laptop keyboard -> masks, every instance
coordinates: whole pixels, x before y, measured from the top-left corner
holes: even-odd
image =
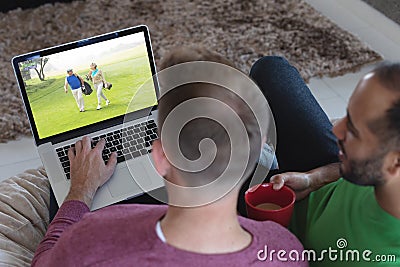
[[[158,138],[157,131],[157,127],[153,119],[148,121],[140,123],[102,135],[92,137],[92,149],[102,137],[106,140],[104,149],[102,152],[102,156],[105,162],[107,162],[111,153],[113,152],[117,152],[117,163],[121,162],[142,156],[151,152],[151,147],[152,141]],[[68,156],[68,149],[75,146],[75,143],[55,149],[67,178],[70,179],[70,164]]]

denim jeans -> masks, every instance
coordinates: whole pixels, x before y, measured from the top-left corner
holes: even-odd
[[[277,141],[276,154],[280,170],[283,171],[307,171],[320,166],[334,162],[338,162],[338,148],[336,138],[332,132],[332,125],[327,116],[319,105],[302,78],[296,68],[289,64],[287,60],[281,57],[272,56],[268,56],[260,59],[253,65],[250,72],[250,76],[258,85],[269,103],[271,110],[275,120],[277,135]]]

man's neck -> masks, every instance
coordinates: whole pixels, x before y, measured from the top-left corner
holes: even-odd
[[[400,188],[396,185],[393,185],[389,183],[385,183],[384,185],[376,186],[375,189],[375,195],[378,203],[381,207],[383,209],[388,213],[395,217],[395,218],[400,219],[400,195],[398,192],[398,188]]]
[[[240,226],[236,210],[237,195],[233,194],[235,198],[227,196],[214,203],[205,206],[193,208],[186,208],[170,206],[169,207],[165,216],[161,221],[161,227],[168,244],[180,249],[200,253],[210,254],[235,252],[243,249],[249,245],[252,239],[251,235]]]

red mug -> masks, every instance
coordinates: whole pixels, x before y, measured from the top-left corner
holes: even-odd
[[[255,220],[260,221],[270,220],[278,223],[285,227],[288,227],[293,212],[296,196],[292,189],[284,185],[279,191],[273,190],[273,183],[265,183],[263,184],[255,185],[246,191],[245,195],[245,199],[248,217]],[[267,203],[278,205],[277,209],[263,209],[256,206]]]

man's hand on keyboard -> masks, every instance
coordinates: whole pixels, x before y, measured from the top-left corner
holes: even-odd
[[[75,147],[69,149],[68,154],[70,162],[71,184],[70,190],[65,200],[76,200],[84,202],[90,208],[94,196],[98,188],[101,186],[110,178],[114,171],[117,163],[117,155],[114,151],[111,155],[106,165],[102,157],[102,151],[106,142],[102,138],[92,150],[91,145],[91,140],[89,137],[85,137],[80,141],[76,142]]]

